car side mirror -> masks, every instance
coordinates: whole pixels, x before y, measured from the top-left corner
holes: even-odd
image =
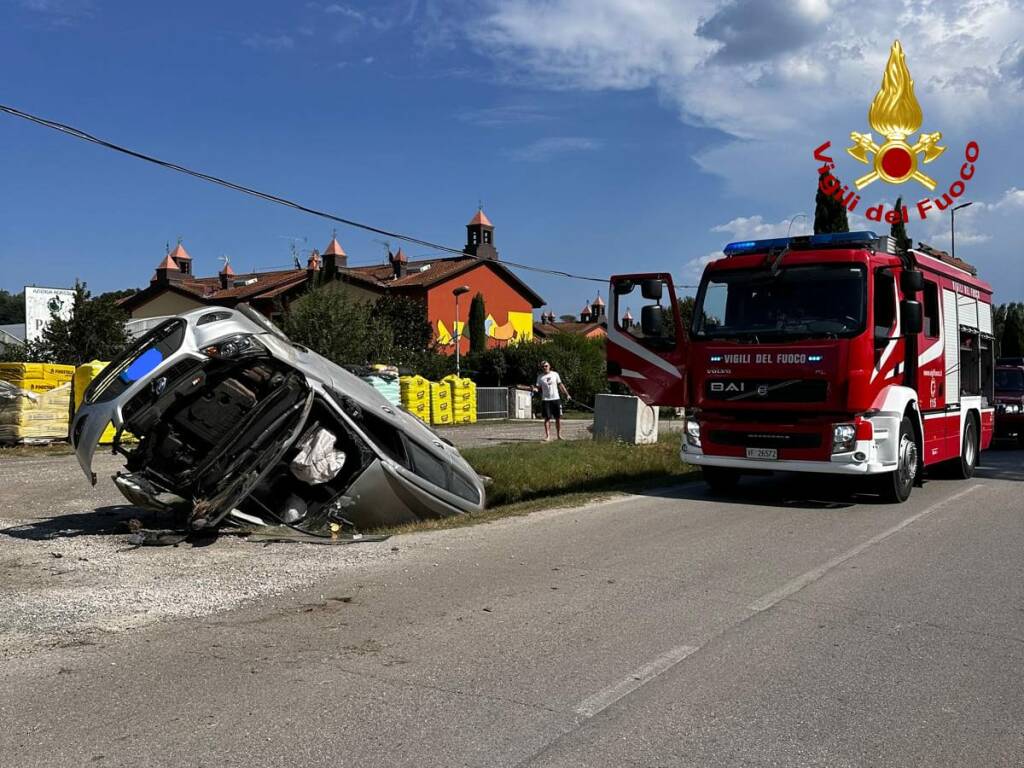
[[[915,300],[908,299],[901,302],[900,306],[901,318],[901,326],[903,334],[908,335],[916,335],[920,333],[923,327],[923,316],[921,303]]]
[[[631,293],[635,288],[635,282],[632,280],[616,280],[613,284],[613,290],[616,295],[625,295]]]
[[[903,294],[907,296],[914,296],[923,289],[923,273],[917,270],[904,270],[900,275],[900,286]]]
[[[664,323],[664,308],[659,305],[648,305],[641,308],[641,328],[645,337],[657,337],[662,335],[662,330]]]
[[[641,291],[643,298],[654,301],[660,301],[663,293],[663,281],[656,279],[648,279],[641,282]]]

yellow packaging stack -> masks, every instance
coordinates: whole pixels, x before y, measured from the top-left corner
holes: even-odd
[[[75,368],[73,378],[74,410],[76,412],[81,404],[86,389],[96,376],[106,367],[109,363],[95,360]],[[112,444],[115,434],[114,424],[108,424],[105,429],[100,439],[99,444]],[[136,438],[126,431],[121,437],[121,441],[130,441]]]
[[[477,417],[476,383],[467,378],[460,378],[454,375],[449,375],[442,380],[451,390],[452,403],[453,423],[457,424],[476,423]]]
[[[437,425],[453,424],[451,390],[447,382],[441,382],[429,382],[430,418],[430,424]]]
[[[430,381],[420,376],[402,376],[399,380],[400,400],[402,407],[426,423],[430,423]]]
[[[0,378],[25,392],[32,393],[36,398],[22,397],[11,400],[0,400],[0,444],[35,442],[46,442],[67,439],[69,421],[71,386],[70,382],[74,367],[39,363],[1,363],[0,368]]]

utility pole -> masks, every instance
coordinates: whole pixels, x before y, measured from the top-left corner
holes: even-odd
[[[973,200],[972,202],[967,202],[950,209],[951,223],[951,256],[955,258],[955,219],[954,215],[955,211],[969,206],[973,204]]]

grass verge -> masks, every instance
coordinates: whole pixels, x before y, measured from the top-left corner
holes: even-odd
[[[670,434],[651,445],[631,445],[618,442],[587,440],[505,445],[462,449],[461,453],[479,474],[493,478],[487,490],[487,508],[483,513],[422,522],[388,529],[389,533],[399,533],[460,527],[512,516],[524,515],[536,510],[579,505],[618,493],[631,492],[688,481],[697,477],[696,469],[679,461],[679,436]]]
[[[62,456],[74,454],[70,444],[64,441],[45,444],[32,444],[0,446],[0,461],[8,458]]]

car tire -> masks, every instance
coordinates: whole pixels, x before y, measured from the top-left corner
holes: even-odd
[[[909,417],[904,416],[900,426],[896,470],[879,476],[878,481],[878,490],[883,500],[889,503],[903,503],[909,498],[919,469],[919,453],[912,422]]]
[[[960,457],[951,462],[951,468],[954,479],[968,479],[972,477],[977,466],[980,450],[980,437],[977,420],[972,413],[967,419],[964,429],[964,434]]]
[[[740,473],[738,470],[722,467],[702,466],[702,475],[705,482],[714,493],[726,493],[735,489],[740,478]]]

